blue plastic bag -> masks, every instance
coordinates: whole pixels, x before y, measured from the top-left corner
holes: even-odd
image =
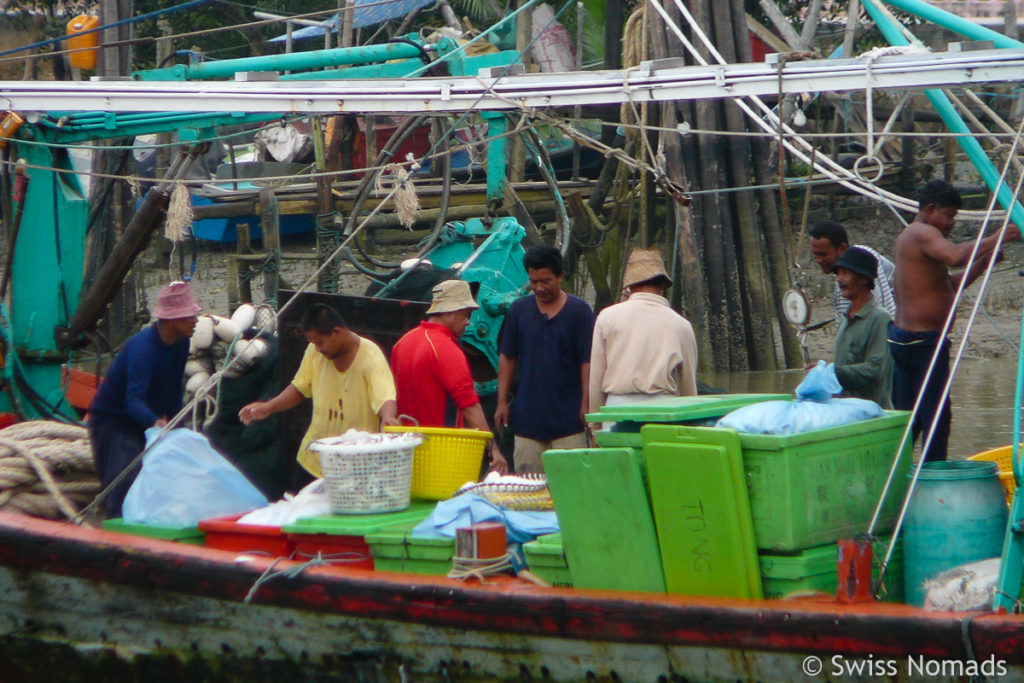
[[[744,433],[782,435],[794,434],[848,424],[886,415],[884,410],[873,401],[855,398],[836,398],[821,402],[806,400],[782,401],[769,401],[748,405],[733,411],[720,419],[715,426],[731,428]]]
[[[731,428],[744,433],[787,435],[844,425],[868,419],[884,416],[884,410],[873,401],[855,398],[831,398],[842,392],[842,387],[837,378],[833,364],[819,360],[816,366],[809,371],[795,391],[797,401],[770,401],[752,404],[735,410],[721,418],[715,426]]]
[[[795,391],[796,396],[798,400],[806,400],[822,402],[827,401],[842,392],[842,387],[836,376],[833,363],[826,364],[824,360],[819,360],[817,364],[809,371]]]
[[[129,490],[122,507],[124,522],[172,526],[193,526],[203,519],[246,512],[268,505],[267,499],[244,475],[214,449],[202,434],[186,429],[175,429],[165,434],[144,457],[140,473]],[[159,428],[152,428],[146,431],[147,447],[161,433]]]

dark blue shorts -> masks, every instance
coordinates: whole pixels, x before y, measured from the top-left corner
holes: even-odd
[[[946,461],[951,421],[951,406],[948,396],[942,401],[942,393],[949,376],[949,339],[941,338],[938,331],[910,332],[890,323],[888,331],[889,348],[894,361],[892,388],[892,403],[896,410],[912,410],[919,394],[922,398],[913,425],[913,437],[915,441],[923,431],[926,436],[933,422],[938,417],[932,441],[922,457],[927,461]],[[926,372],[938,347],[938,355],[931,376],[925,387]]]

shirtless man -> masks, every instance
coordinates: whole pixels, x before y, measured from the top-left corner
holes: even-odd
[[[964,280],[968,286],[984,271],[991,258],[1002,258],[996,248],[998,233],[981,240],[975,262],[967,269],[951,274],[948,268],[967,266],[973,247],[973,241],[957,244],[949,240],[961,202],[958,191],[943,180],[931,180],[918,191],[919,211],[913,222],[902,231],[894,246],[896,317],[889,329],[888,340],[894,362],[892,392],[892,404],[898,410],[911,410],[920,392],[922,399],[913,426],[914,440],[938,418],[932,442],[922,457],[929,462],[946,460],[951,417],[949,398],[940,404],[940,399],[949,374],[949,339],[939,337],[954,301],[954,292]],[[1017,226],[1009,225],[1003,242],[1018,240],[1021,234]],[[940,350],[931,377],[925,386],[925,375],[937,346]]]

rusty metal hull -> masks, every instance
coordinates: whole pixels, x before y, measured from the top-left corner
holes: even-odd
[[[823,669],[813,680],[869,679],[880,673],[892,680],[957,678],[982,666],[1018,680],[1024,677],[1024,617],[930,613],[899,605],[842,606],[828,602],[757,602],[540,588],[510,580],[483,586],[430,577],[319,566],[279,575],[299,564],[133,537],[0,513],[0,654],[6,680],[63,680],[114,680],[534,680],[737,680],[805,680],[806,657],[817,657]]]

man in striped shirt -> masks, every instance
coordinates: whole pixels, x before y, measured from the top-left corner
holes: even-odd
[[[845,228],[837,222],[829,220],[816,224],[810,231],[812,256],[825,274],[832,274],[836,263],[850,245]],[[874,279],[875,285],[874,298],[889,314],[893,319],[896,315],[896,306],[893,292],[894,266],[892,262],[873,249],[863,245],[854,245],[872,254],[877,260],[877,273]],[[834,283],[833,302],[837,322],[844,320],[850,307],[850,301],[841,295],[838,281]]]

